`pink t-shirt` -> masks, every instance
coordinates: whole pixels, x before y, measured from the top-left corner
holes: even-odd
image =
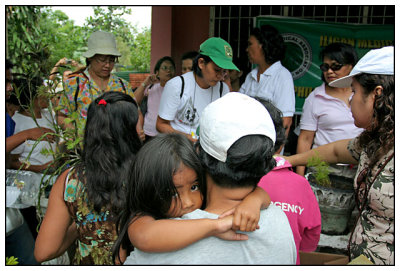
[[[364,130],[355,126],[350,107],[348,107],[346,103],[339,99],[326,94],[325,89],[325,83],[314,89],[307,98],[303,106],[303,111],[300,123],[300,129],[304,130],[315,131],[315,136],[313,144],[313,148],[333,142],[338,140],[355,138]]]
[[[144,124],[143,129],[146,135],[151,136],[155,136],[159,133],[156,128],[156,124],[158,113],[161,97],[164,87],[161,86],[160,83],[156,83],[158,84],[154,84],[151,88],[146,88],[145,92],[144,92],[147,97],[148,95],[147,107],[147,111],[144,117]]]
[[[296,264],[300,264],[299,251],[304,251],[308,252],[316,250],[320,238],[321,228],[321,217],[318,203],[309,183],[305,178],[291,171],[291,164],[282,157],[274,157],[277,163],[276,167],[261,179],[258,185],[268,193],[271,199],[271,203],[281,208],[286,214],[292,229],[297,251],[297,259]]]

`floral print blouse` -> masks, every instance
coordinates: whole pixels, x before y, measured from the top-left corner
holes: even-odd
[[[354,183],[356,195],[360,200],[357,207],[362,208],[360,216],[356,224],[350,243],[350,258],[354,259],[362,254],[369,258],[372,262],[378,265],[394,265],[394,159],[389,157],[394,153],[394,149],[392,149],[380,159],[370,171],[368,165],[369,159],[364,151],[356,146],[359,138],[355,138],[349,142],[348,149],[354,158],[359,161],[359,164]],[[376,174],[388,159],[390,159],[373,183],[371,183]],[[362,204],[364,200],[365,204]]]
[[[107,88],[104,92],[99,88],[93,79],[91,79],[89,73],[85,70],[85,74],[89,80],[87,80],[84,76],[80,74],[73,76],[69,78],[64,81],[64,88],[65,92],[60,99],[60,104],[61,108],[60,112],[67,115],[75,111],[79,112],[81,118],[86,119],[87,115],[87,111],[89,106],[92,101],[105,92],[110,91],[118,91],[123,92],[133,97],[134,97],[133,91],[130,83],[123,79],[115,75],[111,74],[108,83]],[[77,89],[78,78],[79,76],[79,88],[80,90],[77,97],[76,109],[75,108],[75,93]]]
[[[106,208],[102,208],[100,213],[95,212],[91,203],[89,202],[84,183],[79,180],[81,179],[74,167],[68,174],[65,187],[64,198],[70,214],[76,224],[79,236],[77,242],[76,252],[73,260],[73,264],[78,265],[113,265],[112,252],[112,247],[117,237],[115,219]]]

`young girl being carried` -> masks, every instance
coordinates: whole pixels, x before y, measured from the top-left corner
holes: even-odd
[[[118,221],[119,236],[114,245],[113,251],[114,259],[123,263],[127,257],[121,251],[134,249],[133,247],[146,252],[164,252],[178,250],[206,237],[215,236],[227,240],[248,240],[247,234],[236,233],[237,230],[246,231],[254,231],[257,227],[261,208],[267,208],[270,202],[268,194],[260,188],[256,188],[235,210],[229,210],[217,219],[176,220],[166,218],[176,218],[200,208],[206,204],[206,190],[202,166],[197,156],[195,149],[189,140],[180,134],[160,134],[143,146],[136,159],[127,178],[127,196],[126,205]]]

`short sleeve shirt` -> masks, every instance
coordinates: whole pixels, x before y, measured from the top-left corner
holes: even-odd
[[[144,117],[144,122],[143,129],[146,135],[151,136],[155,136],[159,133],[158,132],[156,128],[156,124],[161,97],[164,87],[161,86],[160,83],[156,83],[158,84],[154,84],[151,88],[147,88],[145,89],[145,93],[148,97],[147,104],[147,111]]]
[[[77,75],[66,79],[64,82],[64,86],[65,94],[61,98],[59,104],[62,108],[60,112],[68,116],[72,112],[78,111],[81,118],[86,119],[87,115],[87,111],[90,103],[98,97],[105,92],[110,91],[118,91],[123,92],[133,97],[134,97],[133,91],[130,83],[123,79],[111,73],[108,83],[107,88],[104,92],[98,87],[94,80],[90,76],[86,69],[84,72],[87,78],[81,75]],[[77,90],[78,79],[79,77],[79,92],[77,96],[76,104],[77,108],[75,108],[75,93]]]
[[[354,158],[359,161],[359,165],[356,175],[354,184],[358,198],[367,200],[365,206],[362,210],[361,215],[357,222],[350,244],[350,255],[352,260],[362,254],[369,258],[372,262],[378,265],[394,265],[394,158],[392,157],[372,184],[372,180],[387,159],[395,152],[393,148],[379,160],[368,175],[362,181],[359,189],[357,189],[357,180],[360,174],[368,167],[369,159],[364,150],[358,146],[359,138],[357,137],[349,142],[348,149]]]
[[[171,79],[167,82],[162,93],[158,115],[163,119],[169,120],[172,128],[181,132],[188,134],[192,132],[196,134],[202,112],[207,105],[229,92],[229,88],[224,82],[218,82],[215,86],[204,89],[197,84],[193,72],[189,72],[182,75],[184,82],[184,91],[181,98],[180,96],[182,85],[182,80],[178,76]],[[220,94],[220,84],[222,84],[222,94]]]
[[[303,108],[303,112],[300,123],[300,129],[311,131],[315,131],[315,135],[313,144],[313,148],[339,140],[353,138],[359,135],[364,130],[355,126],[350,107],[343,101],[339,99],[326,94],[324,82],[322,85],[314,89],[306,99]]]
[[[38,142],[35,140],[26,140],[10,152],[13,154],[19,154],[21,160],[27,160],[30,164],[35,165],[43,165],[53,160],[52,153],[56,151],[56,143],[51,143],[47,141],[43,140]],[[47,129],[55,130],[54,125],[54,119],[50,112],[46,109],[41,109],[41,118],[35,118],[35,121],[32,117],[23,115],[18,112],[14,113],[13,119],[16,124],[15,129],[15,133],[19,133],[19,132],[33,128],[40,127],[49,128]]]
[[[293,79],[292,75],[286,68],[282,66],[280,61],[277,61],[261,74],[259,82],[257,80],[258,67],[252,70],[246,77],[246,79],[239,91],[240,92],[252,97],[258,97],[271,102],[281,111],[283,117],[293,117],[295,110],[295,95]]]

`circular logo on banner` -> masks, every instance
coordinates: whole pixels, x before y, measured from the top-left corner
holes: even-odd
[[[294,80],[301,78],[309,69],[312,63],[312,49],[310,45],[306,39],[302,36],[294,33],[283,33],[281,35],[285,43],[286,47],[286,55],[284,61],[284,66],[289,69],[292,75]]]

